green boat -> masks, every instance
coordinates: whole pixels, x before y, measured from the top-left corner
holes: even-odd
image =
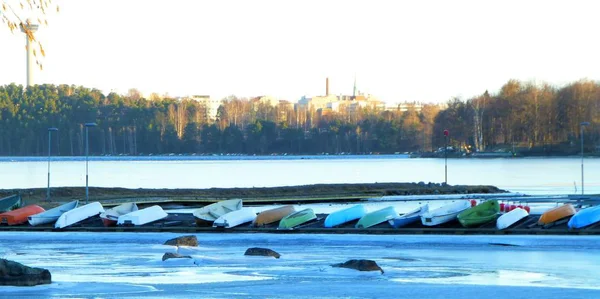
[[[295,212],[281,219],[279,225],[278,229],[291,229],[297,226],[313,220],[317,218],[314,212],[311,208],[308,208],[303,210]]]
[[[390,206],[385,208],[369,213],[363,216],[357,223],[355,227],[358,228],[368,228],[375,225],[388,221],[395,218],[399,216],[394,207]]]
[[[0,213],[11,211],[20,207],[21,207],[22,202],[20,194],[16,194],[0,199]]]
[[[494,221],[498,218],[499,209],[499,205],[497,200],[489,200],[466,210],[460,213],[457,217],[460,223],[465,227],[472,227],[477,226],[488,223]]]

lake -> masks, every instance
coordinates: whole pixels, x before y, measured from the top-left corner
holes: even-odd
[[[395,182],[444,182],[444,159],[411,159],[401,155],[381,156],[266,156],[262,157],[244,156],[167,156],[145,157],[89,157],[89,185],[100,187],[148,188],[196,188],[265,187],[312,184]],[[452,185],[493,185],[510,191],[531,194],[572,194],[581,192],[581,158],[566,158],[460,159],[448,159],[448,183]],[[0,157],[0,189],[46,187],[48,162],[46,157]],[[51,164],[51,186],[85,186],[85,157],[53,157]],[[600,192],[600,158],[585,158],[585,190],[587,194]]]
[[[49,269],[52,275],[53,284],[30,287],[0,287],[0,297],[13,298],[319,298],[463,298],[468,299],[491,298],[582,298],[600,298],[600,239],[590,236],[411,236],[246,234],[196,234],[200,247],[179,247],[162,245],[166,240],[180,235],[168,233],[19,233],[0,232],[0,256],[31,266]],[[335,263],[342,263],[350,259],[370,259],[376,261],[385,272],[361,272],[349,269],[330,267]],[[282,258],[243,256],[248,247],[266,247],[279,252]],[[176,251],[192,258],[162,261],[163,253]],[[498,246],[493,244],[508,244],[514,246]]]

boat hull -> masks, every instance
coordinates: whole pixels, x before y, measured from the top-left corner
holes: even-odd
[[[421,215],[429,211],[428,205],[427,204],[425,205],[420,207],[416,209],[405,214],[388,221],[391,226],[395,228],[397,228],[405,226],[416,222],[420,220]]]
[[[105,218],[101,217],[102,222],[105,227],[113,227],[117,225],[117,220],[113,220],[108,218]]]
[[[312,208],[308,208],[303,210],[293,213],[281,219],[278,228],[281,229],[291,229],[295,227],[313,220],[317,218]]]
[[[1,199],[0,200],[0,213],[1,213],[13,210],[18,208],[21,206],[22,202],[21,196],[19,194],[15,194],[15,195],[8,196]]]
[[[117,223],[117,225],[130,226],[138,226],[148,224],[165,218],[169,215],[159,206],[155,205],[150,207],[119,216]]]
[[[497,219],[496,226],[498,230],[501,230],[506,229],[510,227],[521,220],[527,217],[529,214],[527,211],[521,208],[517,208],[513,210],[502,215]]]
[[[495,221],[498,217],[499,209],[499,205],[497,200],[489,200],[470,208],[458,214],[457,218],[463,227],[472,227],[481,225]]]
[[[569,228],[574,229],[578,229],[586,227],[600,222],[600,205],[591,207],[581,210],[577,213],[569,220],[568,224]]]
[[[286,216],[296,212],[295,207],[291,205],[287,205],[280,207],[264,211],[258,214],[254,220],[253,223],[254,226],[262,226],[270,224],[279,221]]]
[[[28,217],[37,214],[44,212],[45,210],[41,207],[37,205],[30,205],[0,214],[0,224],[13,225],[17,225],[27,223]]]
[[[575,208],[570,204],[566,204],[549,210],[542,214],[538,221],[538,225],[544,225],[552,223],[571,216],[575,214],[576,212]]]
[[[387,207],[367,214],[360,219],[355,226],[355,228],[368,228],[393,219],[398,216],[398,214],[393,206]]]
[[[252,222],[256,217],[256,212],[254,208],[242,208],[242,209],[228,213],[220,217],[213,222],[212,227],[228,228],[232,228],[246,223]]]
[[[101,218],[104,226],[107,227],[116,226],[119,216],[139,210],[137,204],[133,203],[124,203],[113,208],[106,210],[100,214],[100,218]]]
[[[194,211],[193,214],[196,220],[196,224],[199,226],[210,226],[218,218],[230,212],[242,209],[243,203],[242,199],[230,199],[232,200],[227,200],[216,202],[201,208]]]
[[[327,216],[324,223],[324,227],[329,228],[335,227],[351,221],[357,220],[361,218],[367,214],[366,208],[362,205],[357,205],[338,211],[332,213]]]
[[[59,218],[62,214],[73,209],[78,207],[79,201],[75,199],[75,201],[70,202],[51,209],[36,215],[29,216],[28,219],[29,224],[33,226],[47,224],[54,224]]]
[[[458,214],[472,206],[469,200],[459,200],[459,201],[446,205],[426,213],[421,216],[421,221],[424,226],[434,226],[443,224],[452,221],[456,219]]]
[[[102,206],[99,202],[93,202],[86,205],[75,208],[62,214],[56,222],[55,224],[55,228],[60,229],[67,227],[87,219],[91,217],[96,216],[105,211]]]

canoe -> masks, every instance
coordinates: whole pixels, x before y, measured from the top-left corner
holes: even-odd
[[[57,220],[55,224],[55,228],[61,229],[72,225],[89,218],[98,215],[104,211],[102,205],[98,202],[93,202],[86,205],[75,208],[63,213]]]
[[[100,217],[105,227],[116,226],[119,216],[124,215],[128,213],[133,212],[138,210],[138,206],[134,203],[124,203],[122,204],[107,210],[100,214]]]
[[[423,225],[428,226],[433,226],[443,224],[451,221],[456,219],[457,215],[461,212],[467,209],[471,208],[471,204],[469,200],[460,200],[455,202],[454,202],[423,214],[421,217],[421,221]]]
[[[317,218],[315,213],[312,208],[308,208],[303,210],[295,212],[286,216],[280,220],[278,229],[291,229],[295,227],[315,219]]]
[[[160,206],[156,205],[150,207],[125,214],[118,217],[117,225],[132,226],[138,226],[146,224],[166,218],[168,215]]]
[[[522,219],[527,217],[529,214],[525,209],[519,208],[515,208],[515,209],[502,215],[497,219],[496,226],[498,230],[506,229],[507,228],[513,225]]]
[[[64,204],[46,211],[38,214],[29,216],[28,219],[29,224],[33,226],[51,223],[54,224],[59,218],[62,214],[75,208],[77,208],[79,201],[75,200]]]
[[[570,219],[568,223],[568,227],[574,229],[578,229],[600,222],[600,205],[596,205],[598,206],[589,207],[581,210],[577,213]]]
[[[43,208],[37,205],[29,205],[24,207],[20,208],[7,212],[1,213],[0,216],[0,223],[10,225],[17,225],[21,224],[26,223],[29,216],[41,213],[45,211]]]
[[[429,207],[428,204],[424,204],[426,205],[421,206],[416,209],[394,218],[388,221],[391,226],[395,228],[397,228],[402,227],[415,222],[419,220],[422,214],[423,214],[429,211]]]
[[[275,222],[280,221],[284,217],[297,211],[293,205],[287,205],[276,208],[264,211],[259,213],[253,221],[253,226],[263,226]]]
[[[324,223],[324,227],[330,228],[341,225],[348,222],[362,218],[362,217],[368,213],[363,205],[359,204],[348,208],[333,212],[327,216]]]
[[[196,224],[199,226],[204,226],[211,225],[218,218],[230,212],[242,209],[243,204],[242,199],[231,199],[217,202],[203,207],[194,211],[193,214],[196,220]]]
[[[538,221],[538,225],[544,225],[555,222],[570,216],[574,215],[576,212],[575,208],[570,204],[566,204],[549,210],[542,214]]]
[[[472,227],[482,225],[494,221],[498,218],[499,209],[499,205],[497,200],[487,200],[458,214],[457,218],[461,225],[465,227]]]
[[[368,228],[375,225],[379,224],[394,218],[398,216],[398,214],[393,206],[391,206],[369,213],[360,218],[354,228]]]
[[[242,224],[252,222],[256,217],[256,212],[254,208],[245,207],[239,210],[233,211],[226,214],[216,219],[213,223],[213,227],[230,228],[238,226]]]
[[[0,199],[0,213],[6,212],[9,211],[16,209],[20,207],[22,203],[21,197],[18,193],[14,195],[8,196]]]

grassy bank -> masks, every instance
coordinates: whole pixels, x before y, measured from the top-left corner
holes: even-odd
[[[144,198],[184,199],[188,201],[209,202],[232,198],[255,199],[275,202],[279,199],[294,199],[301,203],[303,200],[310,201],[321,198],[330,198],[343,200],[345,198],[364,198],[391,195],[457,194],[484,193],[500,193],[507,192],[492,186],[482,186],[448,185],[416,183],[374,183],[372,184],[327,184],[258,188],[221,188],[199,189],[137,189],[115,188],[103,188],[93,187],[89,188],[90,201],[102,201],[134,200]],[[61,202],[85,198],[85,187],[58,187],[51,189],[51,201],[46,201],[46,188],[18,189],[6,189],[0,190],[0,198],[19,192],[27,204],[39,204],[45,207],[52,207]]]

